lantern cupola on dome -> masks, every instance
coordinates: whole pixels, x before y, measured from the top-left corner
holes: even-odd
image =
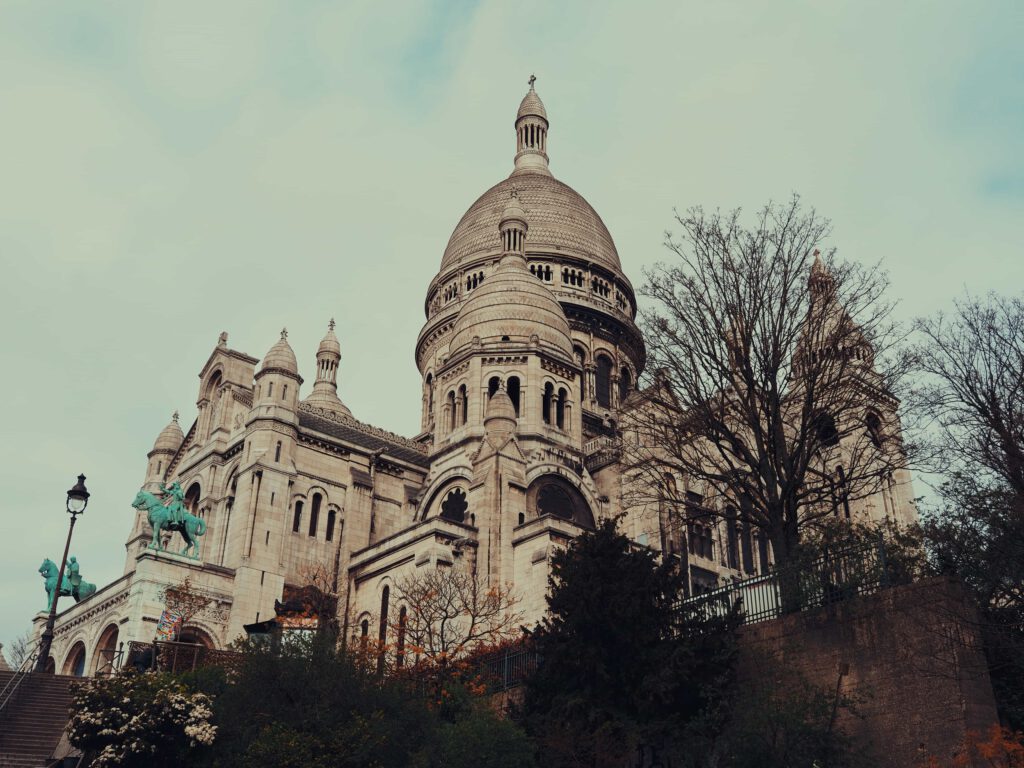
[[[515,173],[540,173],[550,175],[548,168],[547,135],[549,124],[545,108],[534,86],[537,77],[531,75],[529,81],[530,89],[520,104],[515,124],[517,139],[517,152],[515,158]]]

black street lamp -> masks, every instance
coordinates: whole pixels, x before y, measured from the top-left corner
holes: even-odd
[[[54,633],[57,603],[60,596],[65,566],[68,556],[74,526],[78,515],[84,513],[90,495],[86,488],[84,474],[79,474],[77,483],[67,493],[66,508],[71,517],[64,553],[60,563],[56,584],[45,629],[41,637],[35,671],[44,672],[49,655]]]

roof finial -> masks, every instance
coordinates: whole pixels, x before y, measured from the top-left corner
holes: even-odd
[[[332,331],[335,329],[336,324],[334,318],[331,318],[329,322],[329,330]]]
[[[179,419],[179,413],[176,409],[172,415],[172,420],[174,423],[178,423]]]
[[[537,78],[536,78],[535,74],[531,74],[531,75],[528,81],[531,90],[534,90],[534,85]]]
[[[281,340],[287,340],[288,332],[286,328],[282,328],[281,335]]]

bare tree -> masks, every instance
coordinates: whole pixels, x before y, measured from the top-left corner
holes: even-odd
[[[167,586],[160,592],[160,597],[168,611],[175,616],[180,617],[179,632],[196,616],[204,610],[213,602],[213,596],[193,584],[190,576],[186,576],[181,582]]]
[[[748,228],[741,221],[741,211],[706,213],[698,207],[676,217],[683,233],[680,240],[667,233],[666,244],[676,258],[649,271],[644,291],[654,305],[641,315],[648,348],[648,370],[655,371],[655,384],[623,420],[628,504],[658,502],[674,509],[674,520],[682,523],[688,513],[662,479],[676,475],[702,494],[724,500],[720,508],[704,504],[701,515],[741,516],[770,539],[776,562],[790,560],[805,528],[878,490],[907,459],[897,418],[897,391],[906,369],[905,358],[896,351],[900,336],[885,295],[888,280],[879,267],[839,261],[832,250],[821,253],[831,225],[793,197],[786,205],[768,203]]]
[[[915,348],[917,366],[923,377],[921,385],[915,389],[912,402],[926,429],[933,430],[938,449],[932,453],[943,460],[934,466],[938,471],[968,473],[1010,489],[1016,497],[1019,508],[1024,509],[1024,300],[990,294],[985,299],[968,298],[956,303],[953,314],[917,321],[916,328],[922,338]]]
[[[8,654],[11,668],[17,671],[25,661],[31,654],[34,649],[31,630],[26,630],[24,633],[15,638],[10,647]]]
[[[393,636],[400,638],[404,653],[417,656],[420,663],[441,672],[451,668],[478,646],[496,644],[518,636],[523,615],[518,609],[520,600],[508,585],[488,585],[474,574],[459,568],[439,567],[410,575],[396,581],[395,590],[399,605],[405,608],[405,613],[398,612],[391,628]]]

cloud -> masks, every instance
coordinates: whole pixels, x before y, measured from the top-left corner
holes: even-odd
[[[976,291],[1022,284],[1021,55],[1012,33],[1020,4],[708,3],[373,3],[108,4],[72,9],[8,2],[0,12],[5,139],[0,145],[0,249],[6,274],[0,292],[5,384],[0,479],[6,498],[0,540],[9,542],[0,563],[1,641],[9,643],[43,602],[38,562],[58,556],[66,528],[63,494],[82,470],[94,495],[72,547],[88,580],[104,584],[123,572],[123,542],[133,518],[128,503],[142,480],[146,453],[176,407],[186,425],[194,414],[198,372],[223,329],[232,346],[262,357],[285,324],[307,380],[328,318],[336,317],[342,346],[340,395],[360,418],[409,435],[419,430],[420,383],[412,358],[426,289],[456,222],[477,196],[510,171],[514,146],[513,117],[532,71],[551,117],[552,170],[586,196],[606,220],[631,280],[665,254],[660,245],[674,206],[754,207],[797,191],[835,222],[834,242],[844,256],[887,263],[906,315],[944,307],[966,284]]]

